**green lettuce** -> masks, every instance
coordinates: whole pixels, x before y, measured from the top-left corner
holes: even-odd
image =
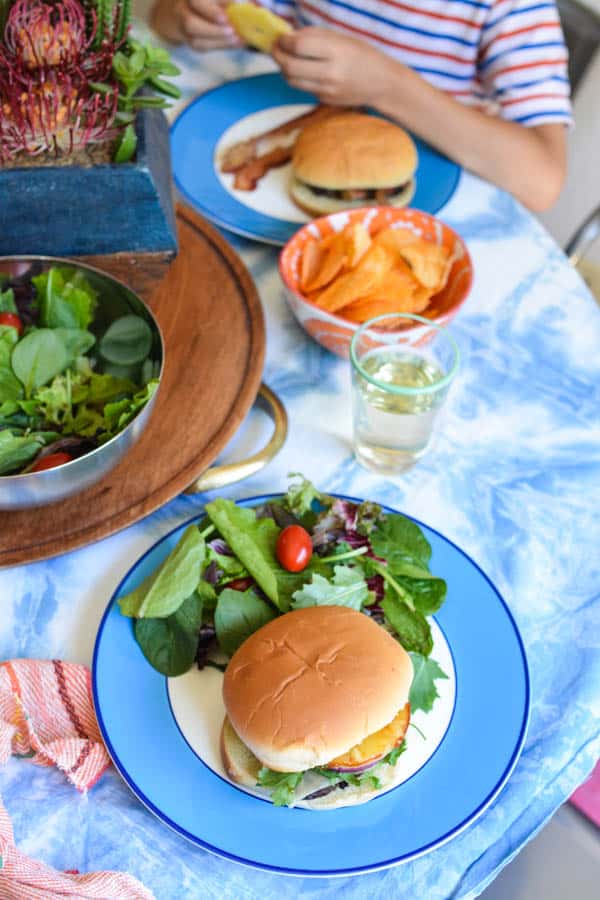
[[[32,278],[36,291],[37,302],[40,313],[40,323],[42,327],[86,330],[93,321],[97,300],[97,293],[82,272],[73,268],[53,266],[47,272]]]

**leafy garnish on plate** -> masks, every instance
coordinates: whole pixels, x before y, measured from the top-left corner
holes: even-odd
[[[360,570],[347,566],[335,565],[333,578],[329,580],[318,574],[313,574],[311,582],[306,584],[293,594],[292,609],[299,609],[308,607],[329,605],[344,606],[360,611],[369,596],[369,589]]]

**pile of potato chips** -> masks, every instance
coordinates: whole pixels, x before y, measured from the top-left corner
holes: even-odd
[[[386,228],[372,236],[363,224],[355,223],[347,226],[341,231],[320,240],[312,238],[305,244],[300,264],[300,287],[305,297],[323,309],[356,323],[361,323],[376,316],[388,313],[424,313],[432,297],[446,286],[453,260],[449,248],[420,238],[407,228],[394,229]]]

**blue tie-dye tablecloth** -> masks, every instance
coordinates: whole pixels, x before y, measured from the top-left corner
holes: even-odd
[[[253,871],[195,849],[155,820],[111,770],[86,797],[78,796],[59,773],[14,760],[0,772],[0,790],[13,822],[20,849],[61,869],[122,869],[139,877],[162,900],[241,900],[245,898],[410,898],[416,900],[475,897],[586,777],[600,753],[600,621],[598,523],[600,472],[600,313],[584,284],[540,225],[504,193],[464,174],[457,193],[440,215],[467,240],[476,271],[472,294],[452,327],[462,349],[463,367],[450,395],[445,425],[433,450],[413,470],[394,480],[383,480],[357,467],[350,452],[350,390],[348,365],[320,349],[299,329],[284,303],[272,248],[232,239],[255,278],[265,307],[268,339],[265,379],[283,398],[291,418],[290,436],[283,452],[266,471],[228,492],[236,497],[284,488],[287,472],[300,469],[324,489],[382,500],[423,520],[461,546],[494,581],[514,613],[526,644],[533,684],[533,710],[527,743],[519,764],[501,796],[473,827],[439,850],[399,868],[354,878],[302,880]],[[160,536],[201,508],[202,499],[179,498],[145,521],[91,547],[51,561],[0,571],[0,657],[56,657],[90,664],[97,625],[111,593],[132,562]],[[245,53],[211,53],[202,58],[181,50],[182,82],[188,96],[218,82],[271,67],[264,59]]]

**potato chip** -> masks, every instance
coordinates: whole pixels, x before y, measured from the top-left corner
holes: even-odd
[[[355,300],[337,313],[353,323],[361,324],[376,316],[393,313],[398,311],[395,305],[388,300],[378,299],[371,299],[366,297]]]
[[[277,39],[284,34],[291,32],[293,28],[287,21],[264,8],[256,6],[251,2],[229,3],[226,9],[226,14],[235,30],[241,39],[249,45],[265,52],[269,53]]]
[[[345,227],[343,231],[345,238],[346,244],[347,264],[349,268],[355,267],[368,250],[371,244],[371,239],[368,229],[361,223],[356,223]]]
[[[307,282],[305,289],[312,292],[327,285],[339,274],[346,263],[347,259],[346,246],[346,240],[343,232],[338,232],[329,243],[323,258],[321,265],[314,278]],[[321,249],[323,246],[323,242],[321,242]]]
[[[324,252],[319,241],[315,238],[310,238],[305,245],[300,262],[300,286],[302,291],[307,292],[312,281],[316,279],[317,274],[323,262]]]
[[[438,293],[446,284],[451,266],[450,252],[447,247],[420,239],[401,248],[400,252],[402,256],[411,267],[416,277],[423,286],[430,289],[431,293]]]
[[[390,269],[390,257],[383,248],[370,248],[356,267],[336,278],[321,294],[317,301],[318,305],[330,312],[335,312],[356,299],[376,289],[381,280]]]
[[[400,229],[385,228],[377,233],[373,238],[373,245],[381,246],[398,255],[404,247],[420,240],[418,236],[409,228],[398,228]]]

